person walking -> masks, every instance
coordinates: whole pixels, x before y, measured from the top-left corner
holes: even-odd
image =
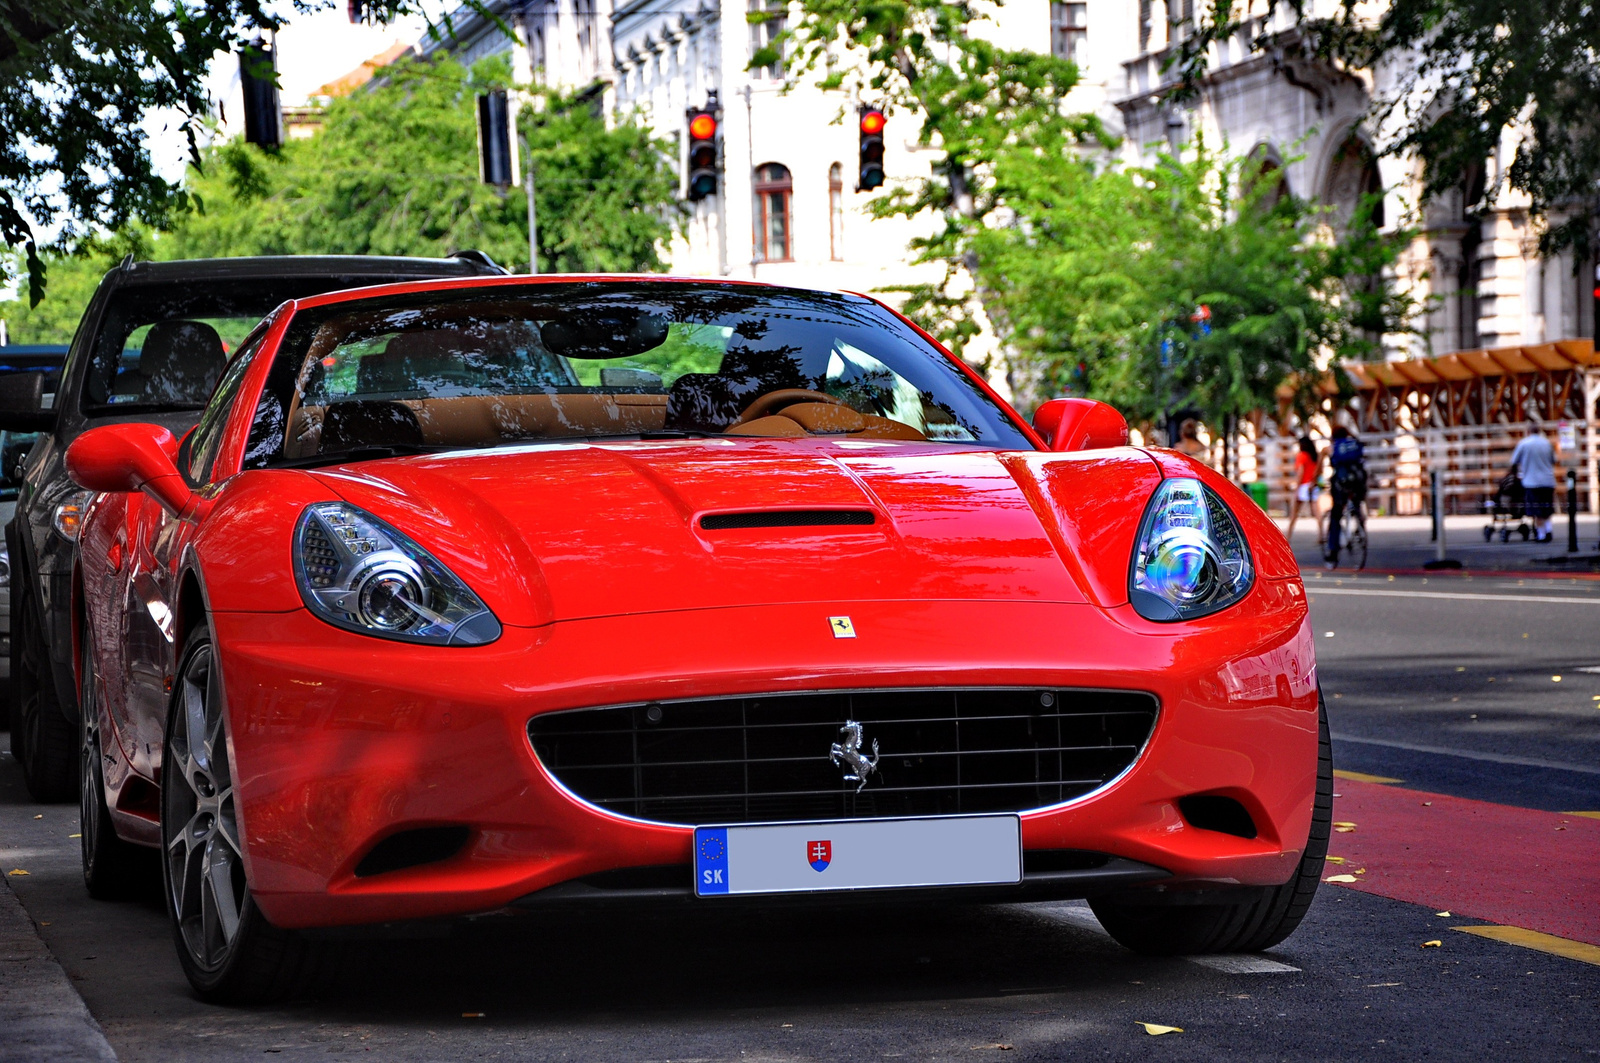
[[[1316,523],[1319,547],[1325,544],[1325,534],[1321,515],[1317,513],[1318,481],[1321,472],[1322,458],[1311,435],[1303,435],[1299,441],[1295,462],[1296,487],[1285,538],[1292,542],[1293,533],[1303,505]]]
[[[1329,459],[1332,475],[1331,479],[1332,505],[1328,518],[1324,559],[1328,570],[1336,567],[1340,546],[1341,523],[1347,507],[1360,504],[1366,497],[1367,475],[1362,444],[1346,427],[1340,425],[1333,428]]]
[[[1553,541],[1552,519],[1554,507],[1555,478],[1554,473],[1555,453],[1539,422],[1529,422],[1526,436],[1517,443],[1510,458],[1511,471],[1518,477],[1524,489],[1524,513],[1535,525],[1535,541],[1543,543]]]

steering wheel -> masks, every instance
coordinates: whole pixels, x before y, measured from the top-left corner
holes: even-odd
[[[797,388],[787,388],[766,393],[756,398],[729,427],[735,427],[775,413],[788,406],[804,402],[820,402],[842,406],[846,405],[842,400],[822,392]]]

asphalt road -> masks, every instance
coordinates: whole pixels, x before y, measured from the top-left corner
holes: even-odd
[[[16,891],[123,1061],[304,1059],[461,1060],[1165,1059],[1234,1060],[1600,1059],[1600,966],[1454,931],[1483,921],[1338,885],[1324,885],[1305,925],[1283,945],[1242,973],[1183,959],[1144,960],[1111,943],[1082,904],[741,915],[703,914],[478,920],[445,936],[366,944],[335,994],[282,1007],[228,1010],[196,1002],[182,978],[157,898],[103,904],[86,899],[78,874],[75,808],[28,806],[10,758],[0,758],[0,858]],[[1600,674],[1575,671],[1600,664],[1600,582],[1335,576],[1310,581],[1322,680],[1330,699],[1338,768],[1395,780],[1382,793],[1406,797],[1407,788],[1506,804],[1544,831],[1556,812],[1600,810]],[[1590,862],[1593,903],[1600,904],[1600,849],[1567,849]],[[1536,904],[1539,882],[1531,882],[1507,899],[1505,905]],[[1181,1027],[1183,1032],[1151,1036],[1140,1023]],[[1443,877],[1432,885],[1447,904],[1456,885]],[[1362,832],[1384,829],[1363,816]]]

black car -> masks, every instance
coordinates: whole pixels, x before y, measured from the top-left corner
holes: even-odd
[[[75,683],[71,607],[77,525],[90,497],[68,479],[62,462],[67,447],[83,430],[115,421],[155,422],[180,436],[196,423],[231,353],[259,320],[284,301],[330,291],[427,278],[506,273],[486,256],[469,250],[445,259],[349,256],[291,256],[137,263],[130,257],[103,278],[82,319],[50,402],[43,371],[0,374],[0,431],[41,433],[26,457],[13,519],[5,527],[11,570],[10,722],[12,748],[35,800],[69,801],[77,792],[81,736]]]
[[[44,372],[43,390],[48,405],[57,389],[62,365],[68,348],[64,345],[28,345],[0,344],[0,376],[24,372]],[[0,431],[0,527],[11,521],[20,487],[22,466],[39,433]],[[10,556],[0,543],[0,678],[9,681],[9,654],[10,624],[9,616]],[[0,691],[4,690],[5,683],[0,683]]]

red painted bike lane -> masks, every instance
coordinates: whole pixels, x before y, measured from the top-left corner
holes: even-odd
[[[1324,876],[1353,875],[1355,882],[1338,884],[1369,893],[1449,911],[1454,915],[1532,930],[1600,947],[1600,820],[1502,805],[1367,782],[1340,779],[1336,781],[1335,822],[1355,828],[1333,833],[1328,854],[1345,859],[1342,864],[1330,863]]]

